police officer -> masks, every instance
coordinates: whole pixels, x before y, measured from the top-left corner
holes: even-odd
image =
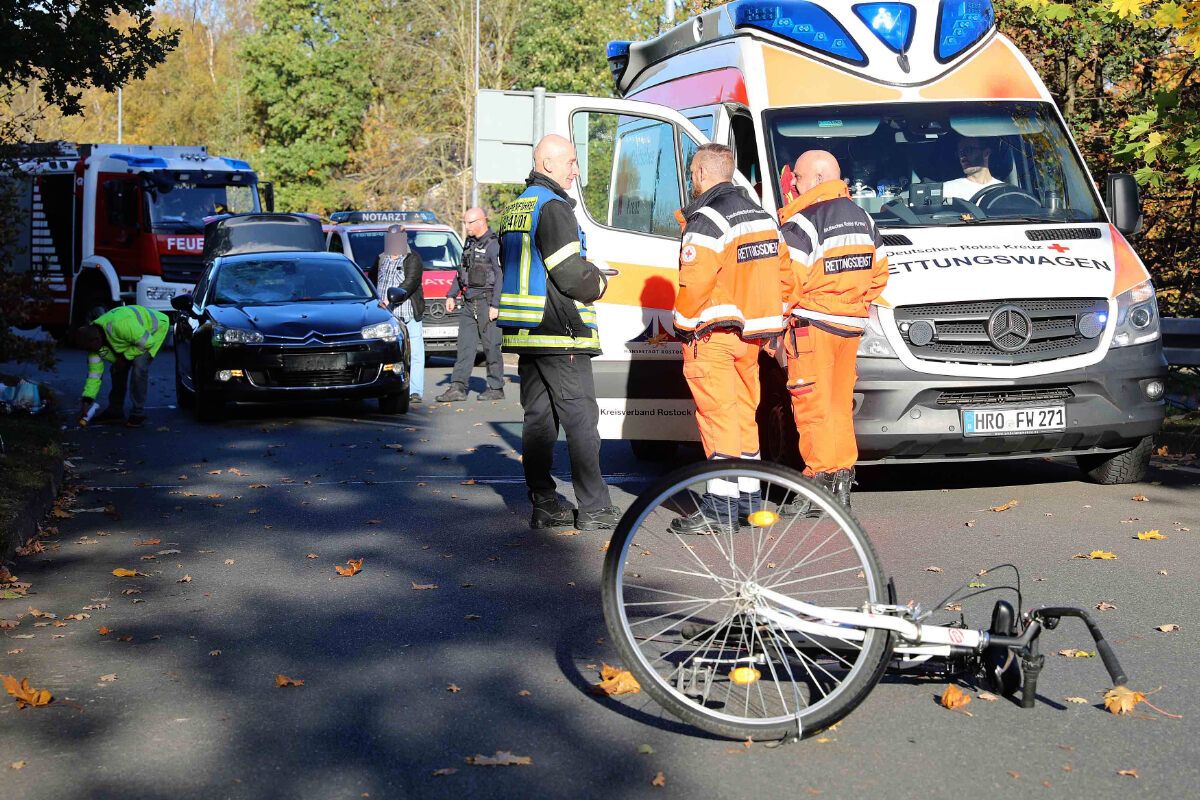
[[[560,424],[565,430],[578,509],[574,526],[586,531],[615,527],[620,515],[612,503],[599,466],[599,414],[590,359],[601,352],[593,303],[603,295],[608,282],[598,268],[586,259],[585,242],[573,212],[575,202],[567,194],[579,172],[574,146],[564,137],[552,134],[542,139],[534,149],[534,169],[526,180],[527,189],[504,209],[500,234],[503,282],[498,320],[504,329],[503,350],[519,354],[520,399],[524,412],[522,459],[532,509],[531,528],[543,528],[570,525],[571,508],[559,500],[551,471],[553,452]]]
[[[499,237],[490,230],[483,209],[475,207],[468,210],[464,217],[464,226],[468,237],[464,247],[462,262],[447,292],[446,307],[448,312],[454,312],[460,293],[463,298],[457,343],[457,356],[449,389],[435,399],[439,402],[465,401],[478,343],[482,342],[487,364],[487,389],[478,395],[477,400],[503,400],[503,366],[500,349],[500,331],[495,321],[499,311],[502,282]]]
[[[111,363],[111,387],[107,408],[94,418],[93,423],[115,422],[124,419],[124,407],[127,383],[132,397],[132,407],[126,423],[128,427],[140,427],[146,422],[145,407],[150,365],[165,340],[169,327],[169,319],[165,314],[137,305],[117,307],[97,317],[92,324],[83,326],[75,331],[74,338],[76,345],[87,351],[88,374],[81,400],[81,418],[85,415],[99,393],[105,362]]]

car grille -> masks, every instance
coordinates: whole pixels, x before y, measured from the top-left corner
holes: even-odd
[[[176,256],[162,255],[160,260],[163,282],[193,285],[197,282],[203,270],[203,260],[201,256]]]
[[[904,306],[896,309],[895,320],[910,351],[917,358],[930,361],[1008,365],[1023,364],[1089,353],[1097,349],[1101,336],[1089,338],[1079,334],[1078,321],[1084,314],[1107,314],[1108,304],[1104,298],[1052,299],[1001,300]],[[1029,341],[1021,347],[1022,335],[1003,335],[994,340],[989,333],[989,320],[1001,307],[1010,307],[1023,314],[1029,325]],[[935,333],[932,341],[923,345],[914,344],[904,326],[919,321],[932,323]]]
[[[444,298],[427,299],[422,320],[423,324],[431,324],[441,326],[454,325],[458,325],[458,318],[457,311],[454,313],[447,312]]]
[[[1072,390],[1066,387],[1048,387],[1046,388],[1014,389],[1003,389],[976,391],[967,391],[963,390],[942,392],[937,399],[937,404],[943,406],[964,406],[1020,404],[1043,401],[1066,400],[1074,396]]]
[[[1026,237],[1032,241],[1052,241],[1100,239],[1102,235],[1100,228],[1081,227],[1081,228],[1030,229],[1025,231]]]
[[[903,234],[882,234],[883,245],[891,247],[909,246],[913,243],[908,236]]]
[[[261,387],[288,388],[312,388],[357,386],[371,383],[377,379],[381,369],[380,364],[365,366],[352,366],[341,369],[294,371],[277,368],[252,371],[250,377],[252,383]]]

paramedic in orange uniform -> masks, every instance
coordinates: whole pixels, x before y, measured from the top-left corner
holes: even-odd
[[[708,458],[759,458],[759,439],[755,416],[760,397],[758,356],[764,340],[777,336],[784,328],[780,286],[788,275],[775,220],[733,185],[734,157],[728,146],[707,144],[699,148],[690,165],[693,202],[678,214],[683,227],[678,291],[673,320],[677,334],[685,340],[683,372],[695,400],[700,436]],[[757,480],[743,478],[736,481],[711,480],[695,511],[671,522],[676,533],[699,533],[736,530],[739,520],[762,505]]]
[[[852,413],[853,389],[856,378],[856,355],[871,303],[881,295],[888,277],[887,256],[880,252],[883,242],[869,214],[851,201],[836,158],[826,151],[813,150],[801,155],[794,167],[794,190],[798,196],[780,211],[781,229],[791,266],[793,294],[785,295],[793,329],[785,339],[788,355],[788,381],[806,474],[817,479],[848,511],[857,453]]]

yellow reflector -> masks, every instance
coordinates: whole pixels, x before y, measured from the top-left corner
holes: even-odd
[[[748,685],[758,680],[761,676],[760,670],[750,667],[739,667],[732,670],[729,674],[729,679],[733,682],[740,685]],[[758,512],[761,513],[771,513],[769,512]]]
[[[391,372],[395,365],[388,363],[383,365],[382,370],[385,372]]]
[[[230,371],[232,377],[243,377],[244,375],[243,370],[235,369]]]
[[[768,510],[759,510],[748,515],[748,522],[755,527],[767,527],[773,524],[779,520],[779,516],[776,512]]]

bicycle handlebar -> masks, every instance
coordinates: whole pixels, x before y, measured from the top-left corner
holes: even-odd
[[[1094,640],[1099,655],[1115,686],[1124,685],[1128,680],[1111,647],[1104,637],[1098,626],[1088,613],[1082,609],[1065,607],[1044,607],[1031,612],[1033,616],[1039,617],[1053,625],[1062,617],[1077,617],[1084,622]]]

